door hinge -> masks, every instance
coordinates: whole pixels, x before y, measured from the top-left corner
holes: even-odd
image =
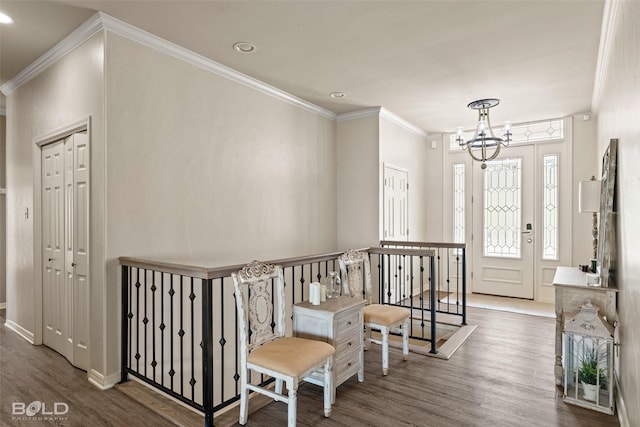
[[[470,278],[473,279],[473,270],[470,274]]]
[[[409,187],[409,183],[406,184],[406,188],[408,191]]]

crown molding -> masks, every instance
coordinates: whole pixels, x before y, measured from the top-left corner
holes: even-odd
[[[60,59],[69,52],[94,35],[103,29],[99,13],[96,13],[77,28],[66,36],[50,49],[38,58],[13,78],[1,86],[0,89],[5,95],[8,95],[21,86],[35,77]]]
[[[594,113],[598,112],[602,88],[605,82],[610,49],[614,34],[615,25],[614,25],[618,12],[620,2],[617,0],[605,0],[603,14],[599,47],[596,68],[591,108]]]
[[[366,117],[375,116],[379,116],[381,111],[382,107],[373,107],[351,112],[343,113],[336,115],[336,122],[342,122]]]
[[[211,72],[227,79],[251,88],[278,99],[331,120],[335,120],[336,114],[332,112],[263,82],[242,73],[224,65],[154,35],[103,13],[98,12],[106,30],[166,54],[180,60]]]
[[[336,120],[338,123],[351,120],[374,116],[382,117],[399,126],[423,138],[427,138],[428,134],[423,130],[383,107],[373,107],[337,115]]]
[[[427,132],[414,125],[408,121],[386,109],[382,106],[380,110],[380,115],[390,121],[421,137],[425,138],[429,137],[428,136]]]

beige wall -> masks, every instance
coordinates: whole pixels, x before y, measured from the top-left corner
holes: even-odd
[[[379,118],[377,114],[370,116],[339,122],[337,126],[337,180],[338,184],[337,193],[337,246],[340,250],[379,245],[379,223],[378,219],[379,199]]]
[[[379,150],[380,154],[379,167],[379,177],[383,177],[384,164],[388,163],[409,170],[408,214],[409,240],[418,241],[427,241],[427,222],[435,212],[428,211],[429,203],[428,185],[430,184],[428,177],[429,168],[428,161],[429,151],[426,138],[415,133],[386,118],[382,115],[379,120]],[[379,192],[379,234],[381,240],[384,235],[383,228],[383,184],[380,180],[378,184]]]
[[[580,114],[569,118],[572,122],[573,143],[572,162],[573,173],[572,216],[571,222],[572,228],[572,265],[585,264],[593,257],[592,240],[592,215],[587,213],[580,213],[578,201],[579,189],[579,182],[588,180],[593,176],[599,177],[600,171],[599,158],[597,152],[597,121],[595,116],[591,115],[589,120],[584,120],[584,115]]]
[[[118,36],[108,33],[106,58],[107,126],[108,143],[107,156],[108,191],[107,198],[108,235],[107,250],[107,314],[112,319],[119,311],[119,271],[117,257],[135,256],[196,262],[211,266],[247,262],[253,259],[273,259],[327,252],[336,250],[336,126],[334,122]],[[108,373],[118,370],[118,321],[108,322]]]
[[[7,165],[7,321],[32,334],[43,325],[37,325],[34,300],[36,279],[40,273],[39,268],[35,265],[34,234],[39,224],[38,218],[34,220],[34,199],[40,195],[34,194],[34,158],[37,154],[33,139],[91,115],[92,122],[91,149],[91,171],[92,189],[90,209],[92,213],[91,244],[91,304],[100,307],[105,284],[103,255],[104,235],[101,231],[101,218],[104,181],[104,145],[103,94],[103,36],[99,34],[88,40],[37,76],[11,93],[7,98]],[[102,333],[103,310],[91,308],[91,368],[103,373]]]
[[[611,138],[618,138],[617,209],[617,249],[618,255],[617,276],[619,292],[618,299],[618,308],[620,340],[620,385],[630,425],[635,426],[640,425],[640,232],[637,222],[640,217],[640,116],[640,28],[640,2],[630,1],[620,1],[614,23],[609,56],[606,66],[606,75],[598,108],[598,153],[601,158]]]
[[[0,194],[0,304],[6,303],[6,194]],[[6,172],[6,116],[0,114],[0,189],[6,189]]]

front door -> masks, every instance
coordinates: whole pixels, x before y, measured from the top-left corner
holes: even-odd
[[[514,146],[504,150],[498,158],[487,163],[487,168],[483,170],[478,163],[473,163],[473,253],[473,291],[479,293],[533,299],[534,295],[534,213],[533,209],[534,193],[534,146]]]

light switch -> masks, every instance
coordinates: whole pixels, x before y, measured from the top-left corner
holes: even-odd
[[[437,147],[437,140],[433,140],[432,142],[431,140],[431,147],[432,149],[436,149]]]

